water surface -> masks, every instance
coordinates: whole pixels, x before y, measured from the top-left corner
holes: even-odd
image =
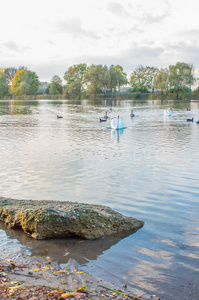
[[[33,241],[19,231],[10,230],[0,223],[1,256],[11,257],[20,253],[38,256],[46,256],[45,248],[49,250],[49,255],[61,264],[65,264],[70,257],[76,259],[84,270],[120,285],[126,283],[131,291],[143,291],[170,299],[198,299],[199,289],[198,277],[199,265],[199,166],[199,129],[199,103],[147,101],[142,102],[130,101],[45,101],[0,101],[0,147],[1,151],[0,170],[0,196],[24,199],[74,201],[107,205],[123,214],[144,220],[145,226],[132,235],[119,235],[96,241],[86,241],[79,243],[73,239],[66,239],[42,241]],[[123,120],[126,128],[117,132],[110,128],[111,119],[119,115]],[[164,109],[172,107],[172,117],[164,116]],[[109,118],[106,122],[100,123],[99,118],[104,116],[107,110]],[[130,119],[130,112],[133,107],[135,117]],[[193,117],[194,123],[185,120]],[[66,257],[64,253],[66,249],[70,254]],[[57,119],[57,115],[62,115],[63,119]],[[187,111],[188,106],[192,111]]]

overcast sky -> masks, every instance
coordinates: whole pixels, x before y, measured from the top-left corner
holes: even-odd
[[[92,0],[36,0],[32,1],[24,0],[10,0],[2,2],[1,9],[0,26],[1,30],[0,43],[0,68],[25,66],[38,74],[40,81],[50,81],[55,74],[62,77],[67,69],[74,64],[84,63],[91,64],[113,65],[120,64],[128,75],[139,65],[160,67],[166,67],[179,61],[193,64],[195,68],[199,68],[199,0],[102,0],[98,1]]]

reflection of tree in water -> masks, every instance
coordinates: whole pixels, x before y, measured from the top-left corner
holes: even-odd
[[[24,101],[26,100],[20,101],[16,100],[12,100],[10,103],[10,114],[15,115],[29,115],[33,114],[33,108],[34,108],[39,105],[39,102],[36,100],[32,100]]]
[[[134,232],[128,231],[116,234],[99,239],[93,240],[85,240],[78,238],[63,238],[55,239],[35,240],[29,237],[20,230],[18,229],[10,229],[0,221],[0,229],[5,231],[9,239],[17,239],[21,245],[27,247],[27,250],[31,250],[32,256],[50,256],[52,260],[58,261],[60,263],[65,263],[71,258],[75,259],[79,264],[83,264],[91,260],[96,260],[99,255],[103,254],[103,252],[107,250],[117,243],[122,239],[128,236]]]

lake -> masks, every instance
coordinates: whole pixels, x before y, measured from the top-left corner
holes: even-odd
[[[37,256],[46,256],[45,249],[49,249],[49,256],[63,265],[71,258],[76,259],[84,270],[120,286],[127,284],[129,290],[140,295],[144,292],[167,299],[198,299],[199,291],[198,273],[199,269],[199,126],[199,102],[161,101],[106,100],[96,101],[90,100],[74,101],[70,100],[56,101],[6,101],[0,100],[0,149],[1,153],[0,168],[0,196],[22,199],[73,201],[107,205],[123,214],[144,220],[145,225],[134,234],[127,236],[123,234],[94,241],[84,241],[78,244],[76,239],[57,239],[42,241],[35,241],[27,237],[21,231],[10,230],[0,223],[0,255],[5,258],[13,258],[22,253]],[[124,122],[125,129],[117,131],[111,130],[111,120],[118,115]],[[172,107],[172,116],[164,116],[164,110]],[[99,118],[105,115],[107,110],[108,118],[107,122],[100,123]],[[129,113],[133,107],[135,117],[131,118]],[[70,253],[67,257],[63,255],[66,249]],[[194,118],[194,122],[187,122],[187,118]],[[64,116],[57,120],[57,115]]]

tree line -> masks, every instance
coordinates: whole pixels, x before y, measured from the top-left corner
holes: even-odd
[[[152,96],[156,91],[162,100],[169,95],[173,99],[190,99],[192,92],[192,87],[197,81],[194,75],[193,65],[178,61],[175,65],[171,65],[167,68],[160,68],[140,65],[131,73],[129,81],[127,75],[124,71],[122,66],[118,65],[110,65],[110,67],[101,64],[97,65],[92,64],[88,67],[85,63],[73,65],[67,69],[63,76],[63,80],[57,75],[53,76],[50,82],[40,82],[38,75],[34,72],[29,70],[25,67],[0,69],[0,99],[4,99],[20,97],[22,98],[34,95],[49,95],[53,97],[60,97],[66,99],[96,98],[107,97],[117,97],[123,93],[139,99],[143,94],[149,92]]]

